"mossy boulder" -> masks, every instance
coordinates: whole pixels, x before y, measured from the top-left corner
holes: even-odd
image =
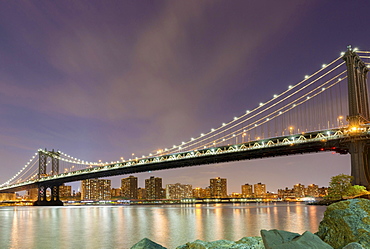
[[[360,244],[365,248],[370,248],[370,200],[364,199],[352,199],[344,201],[338,202],[330,205],[324,213],[324,217],[319,226],[319,230],[316,234],[324,241],[336,249],[340,249],[352,242],[356,242]]]

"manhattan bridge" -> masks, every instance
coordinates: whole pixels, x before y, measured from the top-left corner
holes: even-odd
[[[367,84],[367,76],[370,66],[370,51],[359,51],[350,47],[332,62],[323,65],[318,71],[306,76],[299,82],[291,85],[280,93],[274,95],[267,102],[261,103],[253,109],[247,110],[241,115],[212,129],[178,144],[159,150],[154,154],[150,154],[126,160],[107,162],[92,162],[76,158],[59,151],[39,149],[25,165],[20,167],[18,172],[6,182],[0,185],[0,193],[12,193],[33,188],[38,188],[38,199],[34,205],[63,205],[59,198],[59,186],[65,183],[87,179],[105,177],[151,171],[243,160],[308,153],[330,151],[334,153],[351,154],[351,174],[354,178],[354,184],[370,187],[370,117]],[[47,198],[46,193],[50,189],[51,196]]]

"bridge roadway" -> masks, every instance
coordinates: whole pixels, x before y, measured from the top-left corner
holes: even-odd
[[[26,181],[21,183],[5,186],[0,188],[0,193],[11,192],[15,192],[37,187],[38,183],[50,183],[59,184],[87,179],[131,174],[151,171],[218,163],[271,157],[327,151],[334,151],[338,153],[345,154],[349,153],[349,142],[356,140],[370,140],[370,126],[362,126],[362,128],[353,129],[341,128],[290,135],[259,140],[238,144],[202,149],[193,151],[181,152],[131,160],[124,162],[98,166],[76,171],[45,177],[35,180]]]

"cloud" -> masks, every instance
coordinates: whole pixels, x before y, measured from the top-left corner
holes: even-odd
[[[170,1],[157,6],[155,13],[141,21],[115,13],[113,16],[122,18],[110,22],[109,13],[103,10],[97,19],[93,18],[101,6],[95,7],[89,4],[86,9],[76,4],[71,5],[77,10],[74,14],[67,14],[71,8],[47,4],[48,13],[37,4],[30,9],[30,16],[38,15],[34,22],[39,25],[37,31],[43,34],[41,42],[45,47],[40,56],[54,70],[58,72],[58,77],[49,78],[35,88],[26,87],[8,82],[2,92],[10,103],[53,116],[63,116],[65,120],[82,119],[104,122],[108,128],[116,131],[133,123],[140,132],[133,129],[129,132],[139,135],[137,140],[160,146],[187,138],[199,130],[205,115],[203,111],[214,106],[220,106],[229,93],[239,88],[239,82],[228,82],[229,77],[240,70],[250,70],[260,49],[272,39],[281,28],[289,22],[289,18],[298,6],[291,4],[281,12],[273,11],[275,3],[271,4],[271,10],[265,10],[263,3],[252,6],[239,2],[233,5],[210,1]],[[263,20],[258,20],[260,11],[268,11]],[[22,38],[33,34],[29,31],[22,29]],[[129,26],[135,21],[139,22],[134,30]],[[11,100],[15,92],[19,97],[19,101]],[[131,136],[120,134],[121,138]]]

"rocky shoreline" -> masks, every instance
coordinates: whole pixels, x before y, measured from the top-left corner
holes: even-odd
[[[324,214],[324,217],[319,226],[319,231],[314,234],[308,231],[302,234],[274,229],[272,230],[261,230],[261,237],[245,237],[237,241],[221,240],[210,242],[199,240],[193,242],[189,242],[183,245],[179,245],[176,249],[220,249],[224,248],[241,249],[300,249],[304,248],[321,249],[363,249],[370,248],[370,200],[360,198],[341,201],[330,204]],[[140,241],[131,247],[131,249],[167,249],[147,238],[145,238]]]

